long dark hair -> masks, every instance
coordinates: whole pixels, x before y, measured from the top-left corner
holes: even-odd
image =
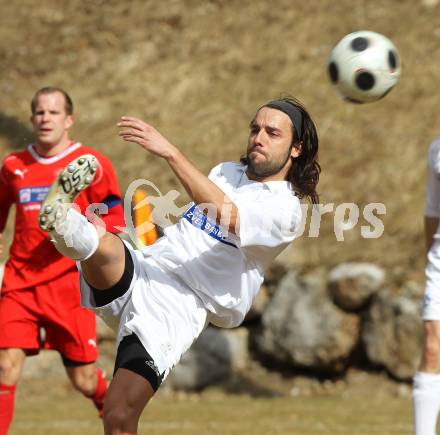
[[[316,190],[319,179],[321,168],[317,160],[319,141],[315,124],[304,106],[296,99],[292,97],[283,97],[277,101],[283,101],[292,105],[301,112],[302,118],[301,133],[299,138],[297,132],[292,124],[293,139],[291,146],[301,143],[301,154],[297,157],[292,159],[292,165],[286,176],[286,180],[291,182],[294,190],[299,198],[307,197],[313,204],[319,204],[319,196]],[[243,157],[239,160],[246,165],[248,161],[247,157]]]

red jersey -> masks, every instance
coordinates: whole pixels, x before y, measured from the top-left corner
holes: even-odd
[[[61,255],[54,247],[47,234],[38,227],[38,216],[40,207],[57,175],[74,159],[83,154],[93,154],[99,160],[99,167],[93,183],[74,200],[84,214],[88,205],[92,203],[105,203],[108,208],[108,213],[101,216],[108,232],[119,232],[114,226],[125,227],[121,195],[115,173],[110,161],[100,153],[79,143],[72,143],[69,147],[57,155],[49,157],[40,156],[33,145],[29,145],[27,150],[13,153],[6,157],[0,170],[0,232],[3,232],[11,205],[16,204],[14,236],[9,255],[4,271],[2,292],[32,287],[38,284],[49,281],[71,270],[76,268],[75,262]]]

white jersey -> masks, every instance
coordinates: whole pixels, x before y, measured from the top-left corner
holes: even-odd
[[[277,255],[294,239],[295,233],[301,222],[301,212],[300,203],[288,181],[257,182],[248,179],[245,172],[246,167],[236,162],[221,163],[211,171],[209,177],[232,201],[239,210],[240,229],[238,234],[227,233],[210,217],[209,205],[192,205],[183,215],[177,224],[165,229],[165,235],[154,244],[141,250],[145,257],[151,256],[164,269],[176,275],[195,292],[211,315],[209,319],[213,324],[223,327],[235,327],[242,322],[252,303],[263,281],[265,270]],[[208,215],[202,212],[208,208]]]
[[[428,160],[428,164],[427,187],[426,194],[425,215],[429,217],[440,217],[440,138],[438,138],[432,142],[429,149]]]
[[[426,284],[423,308],[423,320],[440,320],[440,235],[438,227],[433,242],[428,255],[428,260],[426,270]],[[436,218],[440,218],[440,138],[436,138],[430,145],[428,157],[427,185],[425,209],[425,216]]]

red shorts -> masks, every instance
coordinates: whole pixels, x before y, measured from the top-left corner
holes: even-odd
[[[9,291],[0,295],[0,348],[18,348],[26,350],[28,354],[38,354],[41,348],[57,350],[67,359],[83,363],[95,362],[98,356],[96,333],[96,318],[93,312],[80,306],[79,278],[76,270],[65,274],[53,280],[31,288]],[[40,332],[45,330],[44,339]]]

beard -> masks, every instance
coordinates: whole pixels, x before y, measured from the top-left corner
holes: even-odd
[[[266,157],[266,160],[262,162],[256,163],[250,158],[250,154],[254,151],[255,147],[247,151],[247,172],[251,177],[258,178],[263,178],[268,177],[274,175],[278,173],[284,168],[286,164],[290,160],[291,146],[285,156],[281,156],[281,157],[275,160],[269,160],[266,154],[259,152]]]

